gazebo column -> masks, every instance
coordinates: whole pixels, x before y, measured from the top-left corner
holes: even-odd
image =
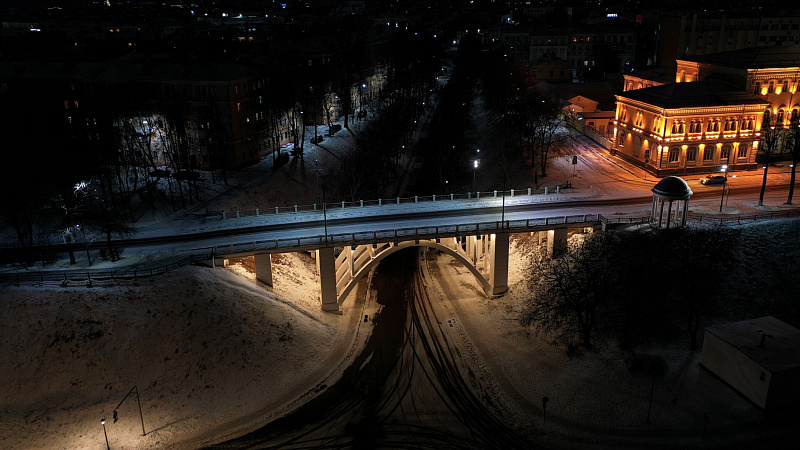
[[[687,221],[688,207],[688,199],[683,201],[683,212],[681,226],[685,227]]]
[[[658,202],[658,197],[654,196],[653,195],[653,200],[651,205],[650,222],[651,223],[653,223],[657,206]]]
[[[659,199],[660,205],[658,219],[658,227],[660,228],[662,227],[663,219],[664,205],[664,201],[663,199]]]
[[[667,219],[666,228],[669,230],[672,217],[672,212],[673,200],[672,202],[670,199],[668,208]]]

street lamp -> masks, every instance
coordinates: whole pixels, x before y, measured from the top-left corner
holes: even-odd
[[[105,424],[105,419],[103,418],[102,417],[101,422],[103,428],[106,444],[107,446],[107,450],[110,450],[110,448],[107,435]]]
[[[480,159],[474,159],[473,162],[473,183],[472,190],[473,192],[477,192],[476,185],[476,173],[478,166],[479,168]],[[478,148],[476,151],[476,156],[479,156],[480,151]]]
[[[721,171],[725,174],[725,179],[722,186],[722,194],[720,204],[719,212],[722,212],[723,204],[725,196],[725,189],[727,185],[727,165],[722,165]]]
[[[322,188],[321,189],[322,197],[322,206],[324,226],[324,239],[325,245],[327,248],[327,229],[326,206],[325,196],[324,181],[320,184],[320,174],[321,170],[318,166],[318,160],[315,159],[316,170],[317,174],[317,179],[318,189]]]
[[[144,426],[141,405],[139,397],[138,389],[135,384],[132,389],[129,391],[118,405],[113,411],[113,419],[115,423],[118,419],[118,413],[117,411],[132,392],[136,391],[136,396],[138,407],[140,414],[140,418],[143,432],[142,436],[145,436],[146,434]]]

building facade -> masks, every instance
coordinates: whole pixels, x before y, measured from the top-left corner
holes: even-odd
[[[708,14],[702,15],[694,14],[679,16],[664,16],[660,22],[657,62],[663,66],[673,66],[676,60],[686,57],[725,52],[754,47],[798,44],[798,36],[800,36],[800,16],[767,16],[761,17]]]
[[[729,172],[739,170],[751,170],[756,168],[756,154],[760,137],[760,128],[764,110],[769,104],[766,100],[732,88],[723,83],[707,81],[692,83],[676,83],[630,91],[617,95],[617,107],[613,131],[613,152],[659,177],[719,171],[726,165]]]

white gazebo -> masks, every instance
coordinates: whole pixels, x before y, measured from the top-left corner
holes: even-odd
[[[684,179],[674,176],[667,176],[660,181],[651,189],[654,195],[651,209],[650,222],[654,227],[668,229],[672,226],[675,227],[685,227],[688,209],[689,199],[693,193]]]

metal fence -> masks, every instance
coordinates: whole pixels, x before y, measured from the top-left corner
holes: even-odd
[[[724,217],[695,214],[687,214],[687,221],[711,223],[716,223],[726,225],[733,225],[768,220],[797,217],[800,217],[800,210],[785,211],[730,217]],[[628,224],[645,223],[649,221],[650,216],[622,217],[609,217],[598,214],[598,220],[604,224]]]
[[[442,195],[438,195],[390,198],[384,199],[332,202],[325,203],[325,211],[333,211],[354,208],[372,207],[433,202],[458,201],[472,201],[484,199],[507,198],[514,198],[527,196],[540,195],[561,194],[562,190],[572,188],[569,182],[556,185],[522,189],[497,190],[482,192],[473,192],[458,194],[453,193]],[[323,204],[280,206],[244,211],[230,211],[210,212],[206,215],[210,217],[219,217],[226,219],[250,217],[268,215],[277,215],[307,212],[322,211]]]
[[[260,252],[277,252],[283,250],[295,251],[316,249],[325,246],[338,246],[438,238],[499,232],[521,232],[535,230],[553,226],[576,224],[600,224],[599,215],[590,214],[530,219],[513,220],[441,226],[418,227],[383,230],[355,233],[334,234],[286,239],[262,240],[211,247],[207,250],[217,258],[223,258]]]
[[[102,271],[75,271],[71,270],[59,271],[43,271],[8,274],[0,274],[0,284],[23,284],[50,282],[90,281],[95,280],[134,279],[160,275],[198,261],[210,259],[210,255],[190,255],[176,262],[152,268],[139,268]]]

